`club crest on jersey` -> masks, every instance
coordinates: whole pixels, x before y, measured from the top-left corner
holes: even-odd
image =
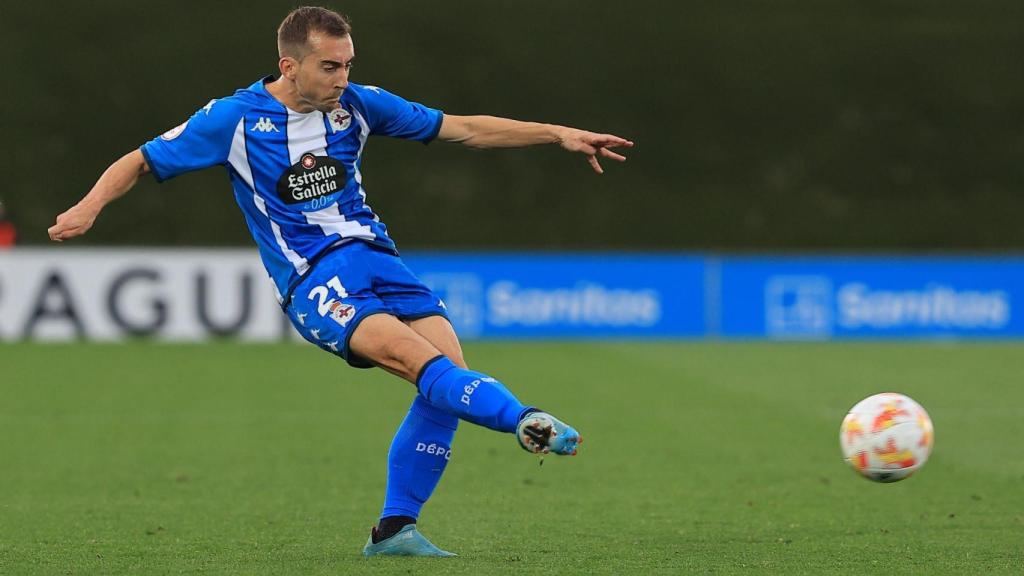
[[[184,131],[190,121],[187,120],[179,125],[167,131],[160,136],[161,140],[170,141],[176,138]]]
[[[277,193],[279,198],[287,204],[299,204],[334,194],[342,190],[347,179],[347,170],[342,162],[327,156],[318,156],[311,153],[307,153],[302,155],[298,161],[284,172],[277,183]]]
[[[334,132],[339,132],[348,129],[351,124],[352,115],[343,108],[339,107],[328,113],[328,118],[333,131]]]
[[[344,327],[355,317],[356,310],[354,306],[341,303],[341,302],[334,301],[330,303],[329,312],[329,317],[335,321],[343,327]]]

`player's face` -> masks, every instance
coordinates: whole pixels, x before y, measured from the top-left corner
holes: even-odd
[[[322,112],[329,112],[339,106],[338,100],[348,84],[348,79],[354,56],[354,46],[351,36],[338,37],[314,32],[308,37],[308,44],[311,50],[299,63],[295,80],[295,85],[300,99],[305,103]]]

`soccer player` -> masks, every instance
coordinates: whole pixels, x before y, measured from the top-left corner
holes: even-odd
[[[264,78],[228,97],[212,100],[186,121],[112,163],[82,200],[59,216],[47,234],[57,243],[86,233],[107,204],[124,194],[147,172],[160,181],[191,171],[221,164],[228,171],[235,195],[284,310],[297,330],[310,342],[360,368],[377,366],[414,384],[417,394],[390,447],[384,509],[363,551],[367,555],[451,556],[425,539],[415,528],[420,511],[437,485],[451,455],[451,444],[459,419],[516,436],[521,447],[532,453],[576,454],[579,432],[551,415],[522,402],[499,381],[468,368],[443,302],[405,267],[386,228],[367,203],[360,162],[369,135],[379,135],[429,142],[435,139],[481,148],[558,144],[567,151],[583,153],[596,173],[603,172],[597,158],[626,159],[609,148],[633,146],[623,138],[565,127],[484,116],[455,116],[408,101],[377,87],[348,82],[355,53],[348,19],[325,8],[303,7],[290,12],[278,28],[279,76]]]

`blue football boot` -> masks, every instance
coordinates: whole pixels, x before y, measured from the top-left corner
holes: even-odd
[[[560,455],[576,455],[578,451],[578,445],[582,442],[582,438],[576,430],[548,413],[542,412],[535,412],[529,414],[521,420],[517,426],[516,433],[517,439],[521,447],[526,451],[537,454],[543,454],[552,453]]]
[[[363,550],[363,556],[387,555],[400,556],[441,557],[453,557],[457,554],[439,549],[418,532],[415,524],[408,524],[391,537],[373,544],[372,533]]]

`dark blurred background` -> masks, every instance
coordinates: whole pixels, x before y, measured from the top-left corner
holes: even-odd
[[[372,140],[363,159],[368,198],[402,248],[863,251],[1006,251],[1024,248],[1024,4],[1018,0],[931,1],[759,0],[688,2],[376,2],[363,0],[325,4],[351,16],[358,58],[352,81],[385,87],[403,96],[457,114],[485,113],[612,132],[637,141],[626,166],[605,161],[606,175],[595,176],[583,160],[550,148],[477,152],[454,145]],[[275,28],[293,3],[254,0],[247,2],[102,1],[49,3],[5,2],[0,7],[0,42],[7,57],[0,108],[3,143],[1,196],[24,244],[43,244],[53,216],[80,198],[112,160],[182,121],[208,101],[276,72]],[[250,245],[223,170],[216,168],[158,185],[148,178],[109,210],[82,243],[98,245]]]

